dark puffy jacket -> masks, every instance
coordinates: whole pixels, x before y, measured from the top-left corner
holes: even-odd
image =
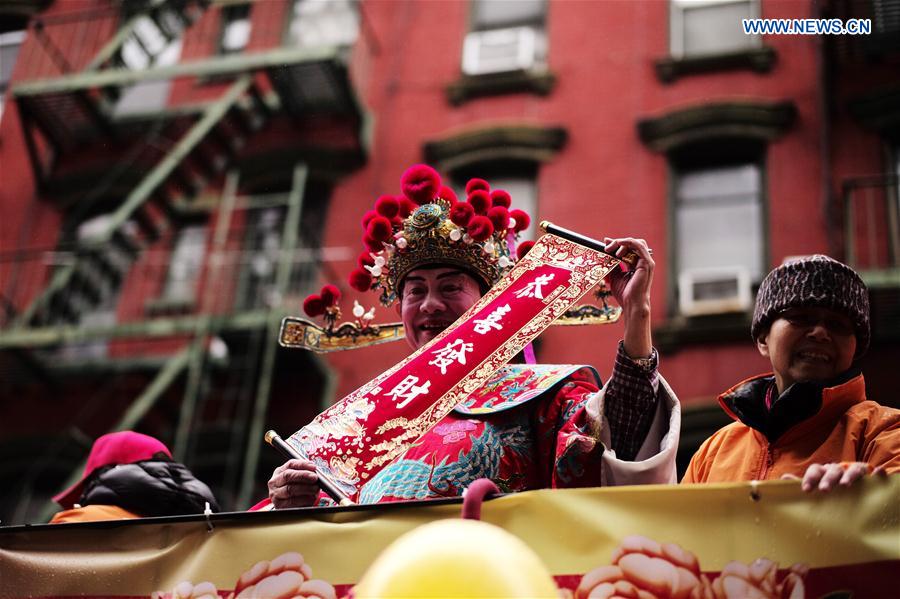
[[[84,505],[115,505],[145,517],[203,513],[207,501],[214,512],[219,511],[218,503],[208,486],[194,477],[184,465],[170,461],[153,459],[129,464],[114,465],[96,470],[87,481],[79,504]]]

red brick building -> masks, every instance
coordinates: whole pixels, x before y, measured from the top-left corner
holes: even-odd
[[[345,283],[360,248],[360,217],[382,193],[398,193],[400,173],[411,163],[427,161],[458,185],[475,173],[508,190],[533,215],[593,236],[634,236],[648,239],[657,262],[653,293],[654,333],[664,373],[685,404],[684,457],[722,421],[715,394],[767,366],[749,340],[749,312],[760,277],[789,256],[824,252],[857,266],[872,288],[874,344],[862,363],[873,398],[891,403],[890,367],[900,358],[900,205],[896,189],[900,158],[900,3],[896,0],[660,0],[552,1],[206,0],[22,2],[0,10],[3,110],[0,126],[0,301],[0,400],[6,408],[0,450],[0,478],[16,491],[3,497],[3,521],[34,521],[48,512],[42,502],[77,470],[92,437],[126,426],[160,437],[234,509],[259,496],[277,456],[259,446],[265,428],[293,432],[323,408],[406,355],[402,342],[324,357],[276,347],[277,323],[283,314],[298,314],[303,296],[328,281],[342,285],[346,313],[356,295]],[[539,361],[592,363],[608,377],[620,328],[614,325],[590,328],[554,327],[543,334],[537,348]],[[871,18],[872,33],[858,36],[743,35],[740,18]],[[379,321],[396,320],[394,312],[380,309]]]

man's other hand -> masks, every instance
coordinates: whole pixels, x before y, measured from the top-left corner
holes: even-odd
[[[299,507],[308,507],[314,504],[319,493],[318,480],[315,466],[311,461],[300,459],[292,459],[275,469],[272,476],[268,482],[269,498],[276,509]]]

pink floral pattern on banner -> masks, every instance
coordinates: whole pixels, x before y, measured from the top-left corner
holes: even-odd
[[[437,434],[441,436],[445,445],[458,442],[466,438],[469,432],[473,431],[478,427],[473,422],[466,420],[451,423],[447,423],[439,425],[434,429]]]

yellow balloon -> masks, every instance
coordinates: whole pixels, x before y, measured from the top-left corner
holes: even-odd
[[[353,592],[356,599],[418,598],[517,598],[558,597],[557,587],[547,569],[534,552],[518,538],[495,526],[476,520],[453,519],[437,521],[417,528],[402,536],[384,550],[365,573]]]

